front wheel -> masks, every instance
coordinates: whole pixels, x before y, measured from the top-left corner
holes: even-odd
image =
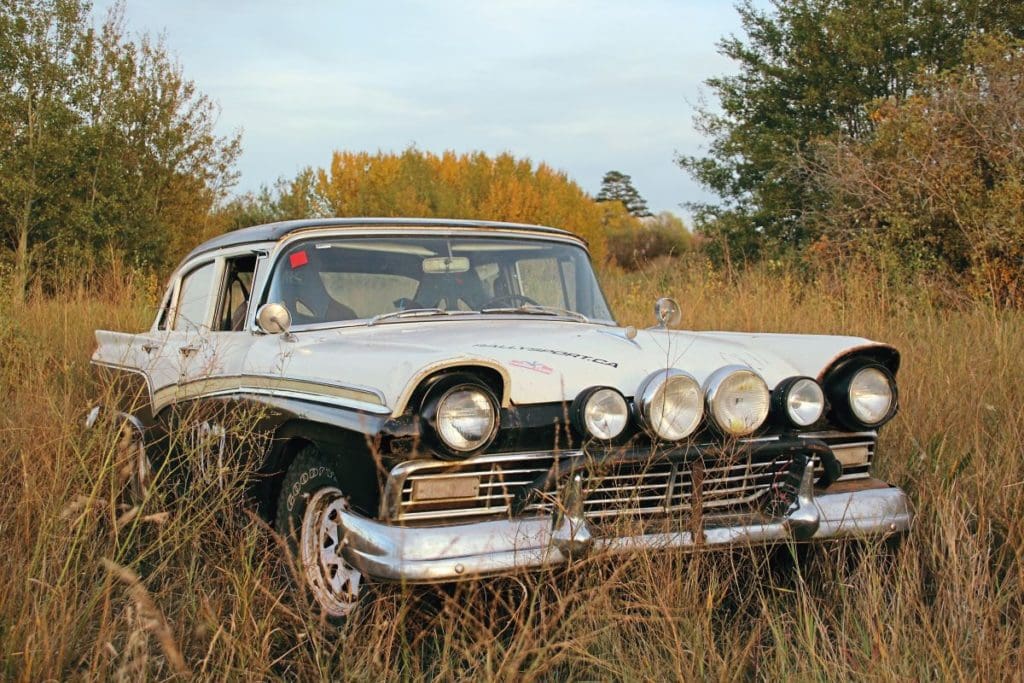
[[[348,502],[342,491],[338,477],[330,463],[322,457],[315,446],[309,445],[300,452],[287,471],[279,498],[276,519],[277,530],[287,538],[290,547],[297,558],[301,581],[319,608],[330,621],[337,623],[343,621],[357,605],[365,590],[362,574],[345,560],[342,552],[346,542],[341,521],[341,512],[348,509]]]

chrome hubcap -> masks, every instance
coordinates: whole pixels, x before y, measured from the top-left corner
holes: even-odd
[[[306,581],[315,599],[329,616],[345,616],[356,605],[361,587],[361,573],[343,560],[342,551],[346,543],[340,512],[349,508],[339,489],[332,487],[326,487],[317,491],[309,500],[303,518],[300,533],[300,557]]]

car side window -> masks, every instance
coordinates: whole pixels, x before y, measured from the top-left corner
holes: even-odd
[[[192,271],[185,276],[180,287],[174,323],[172,329],[176,331],[201,328],[208,323],[207,317],[212,297],[214,296],[213,289],[214,262],[210,262]]]
[[[250,299],[257,259],[256,254],[252,254],[230,259],[225,262],[224,275],[224,281],[221,288],[220,301],[218,307],[216,329],[222,331],[241,331],[244,327]]]
[[[167,329],[168,325],[168,318],[174,289],[173,284],[168,288],[158,313],[156,329],[162,331]]]

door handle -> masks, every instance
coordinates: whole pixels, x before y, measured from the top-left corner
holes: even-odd
[[[189,357],[199,350],[197,346],[187,345],[179,348],[179,353],[185,357]]]
[[[143,344],[141,348],[148,354],[150,354],[154,351],[161,347],[159,346],[161,345],[147,342]]]

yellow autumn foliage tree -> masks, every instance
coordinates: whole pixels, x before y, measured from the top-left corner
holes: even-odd
[[[588,241],[595,261],[604,262],[608,253],[605,227],[609,221],[636,220],[626,215],[609,217],[609,207],[596,202],[564,173],[542,163],[534,165],[529,159],[518,159],[507,153],[492,157],[480,152],[461,154],[449,151],[439,155],[410,147],[400,154],[335,151],[329,167],[314,170],[311,183],[297,179],[292,188],[294,194],[308,193],[307,213],[337,216],[427,217],[481,219],[538,224],[567,229]]]

